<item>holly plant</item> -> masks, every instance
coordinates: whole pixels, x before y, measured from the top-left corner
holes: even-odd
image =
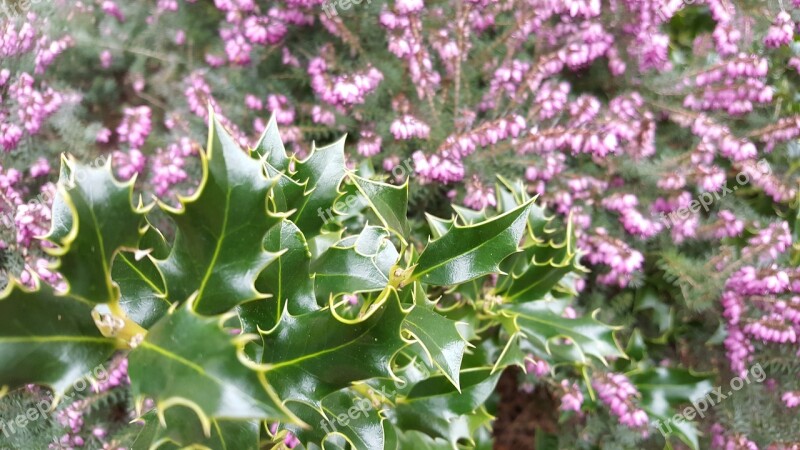
[[[116,180],[109,163],[96,168],[63,156],[47,246],[67,287],[62,291],[35,281],[32,290],[12,279],[0,297],[0,386],[6,391],[33,383],[51,388],[57,401],[75,382],[116,352],[127,352],[130,387],[143,426],[132,448],[267,448],[293,436],[306,448],[394,449],[476,446],[487,433],[492,418],[485,405],[505,367],[521,366],[530,354],[578,372],[626,357],[615,339],[616,329],[589,317],[568,318],[563,314],[575,292],[576,271],[581,271],[569,224],[558,226],[528,195],[523,186],[500,178],[497,187],[497,208],[479,212],[457,207],[453,218],[428,217],[428,224],[411,224],[407,219],[409,182],[399,186],[363,177],[345,169],[344,140],[312,150],[306,160],[287,155],[273,119],[254,148],[243,149],[212,114],[207,147],[200,152],[202,179],[194,195],[179,198],[177,206],[134,198],[134,180]]]

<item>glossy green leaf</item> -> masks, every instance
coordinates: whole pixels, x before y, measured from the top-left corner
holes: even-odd
[[[178,231],[173,248],[168,258],[157,263],[164,276],[170,301],[183,301],[196,293],[195,306],[201,314],[224,313],[242,302],[265,297],[254,288],[256,278],[275,256],[263,249],[264,238],[271,225],[277,221],[266,214],[266,202],[272,181],[265,177],[261,163],[245,153],[216,119],[212,117],[207,150],[201,156],[204,177],[193,197],[181,199],[182,209],[178,210],[162,205],[176,223]]]
[[[83,165],[65,157],[62,161],[61,178],[58,185],[58,194],[53,211],[55,215],[49,238],[57,246],[46,251],[59,258],[58,269],[68,283],[70,294],[93,303],[110,303],[118,301],[119,293],[111,278],[111,266],[116,254],[123,249],[136,249],[141,236],[145,210],[133,206],[132,201],[134,180],[123,183],[116,180],[111,172],[110,161],[98,168]]]
[[[299,315],[319,309],[314,293],[314,286],[310,271],[311,255],[306,241],[302,233],[291,221],[284,220],[268,232],[264,242],[266,250],[278,254],[277,259],[262,272],[257,281],[256,286],[259,291],[272,296],[269,298],[256,300],[242,304],[239,308],[241,317],[248,332],[255,332],[259,329],[268,331],[277,324],[286,307],[291,315]]]
[[[288,405],[304,423],[309,424],[309,428],[301,428],[296,426],[286,425],[297,437],[301,443],[319,443],[331,438],[335,434],[340,435],[353,449],[376,450],[383,450],[388,448],[382,417],[369,399],[359,396],[348,390],[335,392],[323,399],[318,406],[310,404],[290,402]]]
[[[259,422],[242,420],[210,420],[210,433],[206,435],[203,425],[191,408],[183,406],[170,407],[160,418],[157,410],[146,414],[139,420],[144,421],[144,426],[133,443],[132,450],[149,450],[194,447],[225,450],[254,449],[259,448]]]
[[[571,230],[568,226],[566,239],[560,244],[551,243],[547,245],[536,244],[526,247],[523,251],[518,264],[511,268],[509,275],[500,277],[496,293],[503,296],[508,300],[518,303],[539,300],[543,298],[569,273],[575,269],[575,262],[577,254],[571,234]]]
[[[439,238],[448,232],[452,227],[454,223],[454,219],[445,220],[431,215],[426,213],[425,215],[426,219],[431,231],[431,236],[434,240]]]
[[[395,354],[407,344],[401,339],[400,331],[405,314],[400,307],[399,299],[396,292],[391,290],[387,301],[373,314],[365,320],[354,324],[341,323],[326,309],[296,317],[286,315],[277,328],[264,336],[264,350],[263,363],[268,366],[267,378],[275,387],[282,398],[315,404],[330,393],[348,386],[352,383],[376,377],[391,377],[390,364]]]
[[[170,306],[170,302],[166,298],[166,290],[160,273],[154,263],[147,256],[137,261],[133,253],[123,252],[118,255],[112,268],[112,277],[119,286],[121,295],[120,305],[130,319],[145,328],[149,328],[158,320],[165,315]]]
[[[700,399],[711,393],[713,376],[703,374],[695,374],[683,369],[656,367],[628,375],[630,380],[637,388],[641,394],[640,404],[650,417],[654,427],[668,435],[674,435],[695,450],[700,448],[696,423],[691,421],[672,421],[673,416],[682,412],[679,406],[689,406],[693,400]],[[709,409],[712,406],[705,400]],[[702,419],[696,416],[695,420]],[[715,396],[709,395],[714,400]]]
[[[345,175],[344,152],[344,137],[330,145],[319,148],[312,148],[311,153],[306,160],[296,162],[296,171],[290,175],[296,181],[306,186],[305,195],[295,207],[295,213],[290,216],[291,220],[302,230],[306,238],[309,239],[319,234],[326,221],[324,213],[332,208],[334,202],[338,196],[338,188]]]
[[[403,330],[422,346],[429,360],[442,371],[444,375],[459,390],[459,374],[464,353],[468,344],[463,338],[459,332],[455,322],[422,305],[417,305],[409,313],[404,323]]]
[[[499,264],[508,256],[518,250],[518,245],[525,229],[530,202],[500,216],[472,225],[462,226],[456,225],[440,238],[429,243],[418,259],[413,276],[428,284],[439,285],[451,285],[461,283],[499,270]]]
[[[205,430],[209,430],[211,418],[293,420],[293,416],[282,404],[264,377],[264,370],[245,360],[242,352],[243,344],[253,336],[233,337],[219,325],[221,318],[206,318],[198,315],[193,311],[191,301],[167,315],[152,327],[144,341],[129,354],[129,372],[132,392],[136,398],[148,397],[154,399],[161,413],[175,405],[190,406],[198,416]]]
[[[384,226],[393,231],[404,240],[409,232],[409,226],[407,218],[408,194],[408,182],[401,186],[396,186],[376,181],[372,181],[353,174],[348,175],[363,196],[366,197],[369,206]]]
[[[280,136],[276,120],[274,113],[270,118],[264,131],[255,146],[254,152],[263,157],[271,166],[284,173],[289,169],[290,159],[287,157],[285,147]]]
[[[58,397],[64,393],[72,383],[80,378],[92,374],[91,370],[105,362],[116,348],[117,340],[101,336],[91,316],[93,304],[81,299],[56,295],[50,286],[44,285],[34,291],[28,291],[12,281],[0,295],[0,393],[5,386],[12,389],[31,383],[51,386]]]
[[[473,427],[469,416],[474,415],[488,421],[489,417],[481,407],[492,393],[500,376],[500,372],[492,373],[491,368],[477,368],[461,371],[461,392],[457,391],[452,384],[443,376],[435,376],[417,383],[406,398],[398,402],[396,409],[398,427],[402,429],[422,431],[430,436],[446,439],[453,445],[460,439],[471,439]]]
[[[593,356],[605,364],[608,357],[625,357],[616,340],[614,333],[617,328],[601,323],[593,317],[581,317],[574,319],[569,319],[547,308],[546,302],[532,302],[524,304],[512,305],[504,308],[502,314],[507,318],[504,322],[507,332],[512,335],[521,331],[529,341],[542,351],[552,353],[557,339],[566,338],[570,340],[560,352],[563,356],[578,362],[586,362],[585,355]]]
[[[314,274],[315,287],[318,298],[325,302],[332,294],[366,292],[383,290],[389,283],[391,267],[397,262],[399,255],[397,250],[389,239],[389,233],[382,229],[375,227],[366,227],[359,236],[346,238],[328,249],[316,260],[311,265],[311,270]]]

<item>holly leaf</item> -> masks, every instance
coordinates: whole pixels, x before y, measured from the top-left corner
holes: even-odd
[[[117,341],[112,338],[104,337],[99,331],[91,315],[94,305],[90,302],[74,297],[57,295],[49,285],[43,285],[33,291],[27,290],[12,280],[0,295],[0,393],[6,388],[12,389],[31,383],[51,386],[58,398],[67,390],[71,384],[107,360],[116,348]]]
[[[307,240],[320,233],[322,227],[325,223],[323,212],[330,210],[338,195],[338,187],[345,175],[344,144],[344,137],[330,145],[319,148],[314,147],[306,160],[296,162],[296,171],[290,175],[295,181],[306,186],[305,196],[295,205],[296,211],[289,217],[303,232]]]
[[[526,226],[528,211],[532,203],[529,202],[505,214],[471,225],[461,226],[456,224],[441,237],[429,243],[418,259],[413,277],[429,284],[438,285],[452,285],[462,283],[499,270],[499,264],[508,256],[518,251],[518,245],[523,235]]]
[[[350,173],[349,176],[360,193],[367,199],[368,205],[385,227],[394,232],[404,241],[409,232],[409,226],[407,218],[408,194],[408,181],[401,186],[396,186],[376,181],[369,180]]]
[[[673,415],[680,412],[677,408],[682,405],[687,405],[694,400],[702,399],[712,391],[712,384],[713,376],[709,374],[695,374],[683,369],[658,367],[632,373],[628,375],[631,381],[641,393],[640,404],[651,418],[657,419],[653,425],[667,437],[673,434],[694,450],[699,448],[698,432],[695,423],[686,416],[690,420],[672,421]],[[708,405],[708,399],[703,399],[709,407],[714,405]],[[699,410],[692,408],[695,412]]]
[[[492,373],[491,368],[472,368],[462,371],[460,380],[461,392],[457,391],[446,377],[439,375],[424,380],[416,384],[406,398],[398,402],[396,407],[397,425],[401,430],[417,430],[425,433],[434,438],[444,438],[454,447],[459,440],[471,441],[476,428],[487,423],[491,418],[482,406],[493,392],[502,372]]]
[[[211,112],[208,149],[201,152],[202,180],[193,197],[181,198],[181,209],[175,209],[164,204],[160,205],[174,221],[177,227],[175,243],[167,259],[156,261],[166,283],[168,297],[173,301],[182,301],[195,294],[194,304],[198,312],[207,315],[222,313],[244,302],[266,297],[255,289],[255,282],[260,273],[276,257],[262,247],[267,230],[278,220],[268,216],[265,202],[272,183],[264,174],[262,164],[243,151]]]
[[[281,172],[288,172],[291,159],[287,157],[285,148],[278,129],[274,113],[270,118],[264,131],[255,146],[254,151],[273,167]]]
[[[296,421],[295,417],[285,408],[264,376],[264,369],[247,360],[243,353],[244,345],[256,337],[251,335],[231,336],[230,332],[221,327],[220,323],[225,317],[208,318],[197,315],[194,311],[194,305],[189,301],[163,318],[150,329],[145,339],[129,355],[129,374],[132,392],[135,398],[153,398],[161,414],[175,405],[190,407],[198,417],[207,436],[210,432],[211,422],[214,418],[237,419],[266,419]]]
[[[311,428],[303,428],[291,425],[286,426],[307,448],[309,443],[319,443],[331,440],[344,448],[345,443],[349,444],[351,448],[362,450],[382,450],[393,448],[389,445],[384,426],[392,426],[382,418],[369,399],[357,395],[349,390],[341,390],[333,393],[323,399],[318,406],[306,403],[290,402],[289,406],[303,422],[309,424]]]
[[[359,235],[346,238],[328,249],[316,260],[310,265],[314,276],[317,297],[323,301],[327,301],[332,294],[382,291],[389,283],[391,269],[399,258],[398,251],[389,239],[389,233],[381,228],[367,226]]]
[[[409,312],[402,329],[411,336],[411,340],[419,343],[424,350],[429,361],[441,370],[446,378],[453,384],[456,389],[460,391],[459,374],[464,353],[468,343],[462,337],[457,328],[457,323],[421,305],[417,305]]]
[[[626,357],[617,342],[614,333],[619,327],[613,327],[597,321],[594,316],[572,319],[566,318],[548,308],[548,302],[529,302],[524,304],[511,305],[503,308],[501,315],[505,317],[500,319],[507,331],[512,336],[519,332],[523,333],[527,340],[537,348],[551,355],[556,346],[561,347],[558,355],[571,360],[586,363],[586,355],[593,356],[607,365],[607,357]],[[569,339],[563,346],[553,341],[563,338]]]
[[[434,239],[438,239],[445,234],[452,228],[454,222],[453,218],[447,220],[425,213],[426,220],[428,224],[431,231],[431,235]]]
[[[310,272],[311,255],[306,241],[302,233],[291,221],[284,220],[268,232],[264,243],[267,250],[280,256],[262,272],[256,284],[259,291],[272,296],[272,298],[256,300],[239,305],[239,311],[246,331],[254,333],[258,330],[270,330],[278,323],[286,308],[291,315],[299,315],[319,309],[314,293],[314,284]]]
[[[539,244],[534,244],[525,248],[514,267],[510,269],[509,275],[501,276],[497,284],[496,294],[504,296],[506,300],[513,302],[528,302],[542,299],[561,281],[563,277],[575,269],[576,257],[577,253],[572,239],[570,226],[568,228],[565,240],[558,244],[551,242],[547,245]]]
[[[282,398],[317,405],[320,400],[332,392],[347,387],[352,383],[376,377],[391,377],[390,364],[395,354],[407,344],[401,338],[400,332],[405,315],[400,306],[399,298],[395,289],[388,289],[388,297],[376,311],[364,320],[356,323],[344,323],[336,319],[328,308],[300,316],[284,315],[278,327],[263,336],[264,341],[263,364],[269,367],[266,375]]]
[[[194,448],[227,449],[254,449],[259,447],[259,421],[231,420],[211,420],[208,436],[203,429],[203,425],[191,408],[183,406],[175,406],[162,413],[158,411],[151,411],[140,418],[144,425],[133,444],[132,450],[142,450],[170,448],[183,448],[190,447]]]
[[[285,302],[290,314],[298,315],[318,309],[314,295],[314,286],[310,272],[311,254],[304,236],[300,230],[290,221],[284,220],[279,225],[272,228],[267,234],[264,244],[267,250],[276,254],[280,253],[276,260],[263,271],[257,282],[257,286],[261,292],[272,294],[274,298]]]
[[[112,303],[118,301],[119,293],[111,278],[111,265],[117,253],[124,249],[136,250],[142,231],[145,208],[133,208],[132,203],[134,179],[121,183],[113,177],[109,158],[103,166],[97,168],[80,164],[66,157],[62,157],[61,177],[58,184],[58,193],[53,211],[53,223],[48,237],[56,246],[45,251],[59,258],[57,267],[69,286],[70,295],[94,303]]]

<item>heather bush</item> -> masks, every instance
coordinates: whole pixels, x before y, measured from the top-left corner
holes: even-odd
[[[121,2],[53,0],[5,8],[0,30],[0,157],[2,276],[33,289],[41,281],[63,292],[73,288],[57,265],[58,243],[40,239],[58,216],[56,179],[62,151],[95,169],[109,164],[118,179],[132,182],[136,198],[176,207],[201,184],[209,110],[242,149],[257,148],[272,115],[288,151],[298,162],[312,153],[313,143],[334,143],[347,134],[343,163],[362,177],[400,186],[409,181],[407,243],[438,237],[451,226],[450,217],[466,226],[507,210],[510,200],[537,196],[546,232],[568,229],[580,269],[555,283],[548,308],[571,320],[586,316],[619,327],[615,337],[626,353],[585,360],[565,357],[561,344],[582,343],[567,334],[555,342],[536,340],[543,327],[495,318],[497,338],[521,343],[513,364],[525,369],[516,381],[522,392],[544,393],[556,399],[550,421],[535,424],[537,448],[625,448],[666,445],[699,448],[794,448],[800,440],[800,307],[797,262],[797,165],[800,112],[797,106],[800,48],[794,41],[800,5],[796,0],[617,0],[398,1],[246,0]],[[432,300],[441,295],[452,319],[476,325],[465,312],[515,301],[495,278],[473,286],[429,292]],[[657,426],[712,388],[751,374],[754,367],[763,368],[765,378],[736,390],[703,415],[665,432]],[[362,203],[337,209],[334,201],[318,211],[328,230],[362,228],[371,208]],[[408,446],[467,444],[425,428],[400,438]],[[171,242],[180,225],[156,207],[147,217]],[[467,429],[472,444],[481,446],[489,419]],[[284,445],[295,445],[299,430],[280,422],[267,435],[291,432]],[[651,390],[656,381],[678,386],[666,393]],[[405,432],[406,421],[390,415],[386,419]],[[511,257],[499,269],[515,275]],[[144,411],[131,407],[122,417],[136,417]],[[474,353],[499,356],[479,344]],[[92,443],[117,445],[103,435]],[[496,401],[488,401],[485,412],[495,413]],[[535,287],[541,274],[522,281]],[[329,189],[356,189],[346,182]],[[193,293],[187,286],[178,302]]]

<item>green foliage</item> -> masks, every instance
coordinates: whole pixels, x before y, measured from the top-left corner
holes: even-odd
[[[407,218],[408,185],[396,186],[354,175],[344,168],[344,141],[316,149],[302,162],[286,155],[273,120],[255,149],[241,149],[212,114],[208,147],[201,155],[203,177],[198,190],[175,206],[132,204],[132,183],[117,183],[107,165],[94,169],[64,158],[51,233],[68,288],[63,294],[44,287],[29,292],[12,283],[0,297],[0,384],[10,390],[32,382],[50,385],[58,393],[117,348],[127,349],[132,396],[139,406],[145,398],[154,400],[155,410],[145,413],[133,449],[174,448],[191,445],[212,448],[254,448],[282,440],[290,430],[307,448],[395,449],[418,443],[429,448],[484,445],[492,417],[485,406],[505,366],[522,364],[525,353],[537,354],[554,364],[584,370],[625,356],[616,340],[614,328],[589,317],[565,319],[566,299],[574,294],[569,273],[579,269],[570,227],[561,230],[518,185],[501,179],[497,187],[497,209],[477,212],[458,207],[452,221],[429,217],[433,236],[425,246],[413,237]],[[154,225],[159,209],[175,222],[175,238],[169,243]],[[366,211],[339,211],[355,195]],[[328,218],[317,211],[335,211]]]

